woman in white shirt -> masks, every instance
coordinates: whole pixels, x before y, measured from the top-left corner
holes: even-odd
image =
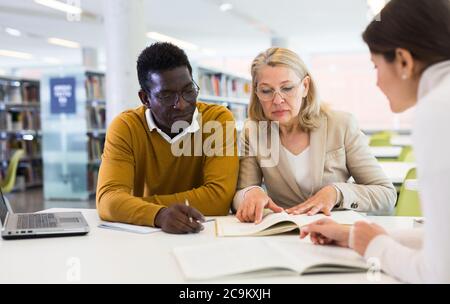
[[[403,112],[417,104],[413,133],[413,143],[417,163],[419,191],[425,223],[423,229],[414,229],[403,231],[386,231],[380,226],[363,222],[356,223],[353,228],[344,227],[328,219],[317,222],[303,228],[301,232],[301,239],[309,235],[315,244],[333,244],[352,248],[368,259],[378,259],[382,270],[405,282],[418,283],[450,283],[450,244],[448,237],[450,230],[450,145],[449,137],[450,127],[450,0],[392,0],[381,12],[381,21],[371,22],[362,36],[372,52],[372,59],[378,72],[378,85],[388,98],[393,112]]]
[[[284,48],[270,48],[256,57],[251,65],[253,88],[249,108],[249,119],[245,124],[240,140],[241,151],[238,183],[233,205],[237,218],[244,222],[259,222],[262,218],[264,208],[269,208],[276,212],[286,209],[287,213],[312,215],[321,212],[328,214],[335,208],[342,208],[375,213],[391,213],[396,199],[395,189],[370,151],[366,137],[359,129],[355,120],[351,114],[327,109],[320,104],[316,86],[311,74],[296,53]],[[354,183],[349,183],[350,176],[354,178]],[[263,183],[267,189],[260,187]]]

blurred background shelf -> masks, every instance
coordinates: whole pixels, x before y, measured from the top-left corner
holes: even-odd
[[[7,169],[10,164],[10,160],[15,151],[20,150],[24,150],[26,154],[19,159],[14,187],[11,191],[24,191],[27,189],[42,186],[42,160],[41,137],[40,96],[39,97],[40,82],[37,80],[14,78],[6,78],[0,78],[0,180],[5,179]]]

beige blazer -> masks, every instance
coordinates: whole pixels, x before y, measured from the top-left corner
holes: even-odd
[[[261,161],[265,159],[258,149],[252,156],[247,155],[249,151],[255,151],[250,142],[248,132],[242,131],[240,139],[241,152],[240,163],[240,169],[237,188],[233,203],[233,209],[237,210],[243,199],[243,195],[247,187],[265,185],[268,195],[283,208],[291,207],[303,202],[327,185],[333,185],[339,190],[338,197],[339,201],[337,207],[358,211],[385,214],[391,213],[395,205],[397,195],[396,190],[383,171],[375,157],[371,154],[366,137],[360,130],[355,119],[351,114],[337,111],[331,111],[322,115],[319,127],[310,133],[310,157],[312,186],[311,193],[302,192],[294,177],[293,170],[299,170],[303,168],[291,168],[284,150],[279,143],[279,162],[273,167],[261,166]],[[255,126],[256,122],[247,120],[243,130],[251,125]],[[350,177],[354,177],[354,183],[349,182]],[[270,135],[267,143],[270,147]]]

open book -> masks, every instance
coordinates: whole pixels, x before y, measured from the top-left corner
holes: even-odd
[[[223,277],[248,275],[254,277],[268,275],[292,274],[337,273],[364,272],[369,268],[364,259],[351,249],[331,246],[321,246],[297,239],[293,240],[245,239],[224,239],[207,244],[174,248],[174,254],[186,279],[191,280],[205,280]]]
[[[347,210],[345,211],[335,211],[331,212],[331,216],[327,216],[323,214],[318,214],[311,216],[305,214],[299,215],[291,215],[285,212],[277,213],[270,213],[264,217],[262,221],[258,224],[250,223],[242,223],[235,217],[224,217],[216,219],[216,232],[217,236],[261,236],[277,234],[286,232],[301,228],[303,226],[323,218],[329,218],[341,224],[352,225],[357,221],[366,220],[364,216],[352,210]]]

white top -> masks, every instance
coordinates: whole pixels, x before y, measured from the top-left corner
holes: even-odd
[[[185,136],[185,135],[189,133],[193,133],[197,132],[200,128],[197,118],[198,118],[198,109],[196,109],[193,115],[192,121],[190,125],[186,128],[179,134],[173,138],[172,138],[164,132],[159,128],[157,126],[155,122],[151,113],[150,108],[145,111],[146,120],[150,131],[153,131],[155,128],[159,134],[169,143],[172,144],[174,143]]]
[[[303,151],[300,154],[296,155],[291,152],[283,146],[281,145],[286,154],[290,167],[297,183],[302,192],[307,193],[311,196],[313,194],[312,175],[310,163],[311,157],[310,147],[309,146]],[[250,190],[254,188],[258,188],[264,191],[263,187],[257,186],[250,186],[245,188],[238,192],[241,198],[237,200],[233,200],[233,206],[234,210],[238,210],[239,206],[237,202],[241,202],[245,199],[245,194]],[[336,200],[335,205],[337,205],[340,200],[341,196],[340,190],[335,186],[333,185],[336,191]]]
[[[219,242],[225,240],[215,236],[215,222],[204,223],[205,230],[197,234],[174,235],[161,232],[149,234],[141,234],[98,228],[100,221],[96,210],[70,209],[48,210],[52,212],[67,211],[82,211],[90,227],[90,232],[86,236],[8,241],[0,239],[0,284],[29,283],[58,283],[95,283],[128,284],[132,283],[157,284],[175,284],[187,283],[173,254],[173,248],[180,246],[189,246]],[[352,284],[371,283],[397,283],[398,281],[387,275],[368,277],[366,273],[332,274],[323,274],[310,276],[288,275],[284,272],[273,271],[268,275],[258,274],[226,277],[205,283],[239,284],[338,283]],[[377,216],[368,218],[387,228],[413,228],[413,217],[383,217]],[[309,243],[308,239],[300,240],[297,233],[264,237],[270,240],[290,240]],[[200,259],[216,259],[206,253]],[[261,237],[245,237],[239,239],[252,240]]]
[[[282,146],[286,154],[289,164],[292,169],[292,172],[294,176],[296,181],[302,192],[307,193],[312,193],[312,187],[310,159],[310,147],[307,147],[304,151],[297,155],[294,154],[287,149],[283,146]]]
[[[417,162],[419,180],[418,181],[419,190],[425,222],[423,230],[423,245],[416,249],[420,236],[417,231],[412,231],[393,238],[385,235],[379,236],[372,240],[365,253],[366,258],[374,257],[378,259],[383,270],[405,282],[418,283],[450,283],[450,244],[448,237],[450,230],[450,159],[448,155],[450,148],[448,133],[450,129],[450,61],[445,61],[428,68],[424,73],[420,81],[418,95],[418,103],[413,131],[413,146]]]

